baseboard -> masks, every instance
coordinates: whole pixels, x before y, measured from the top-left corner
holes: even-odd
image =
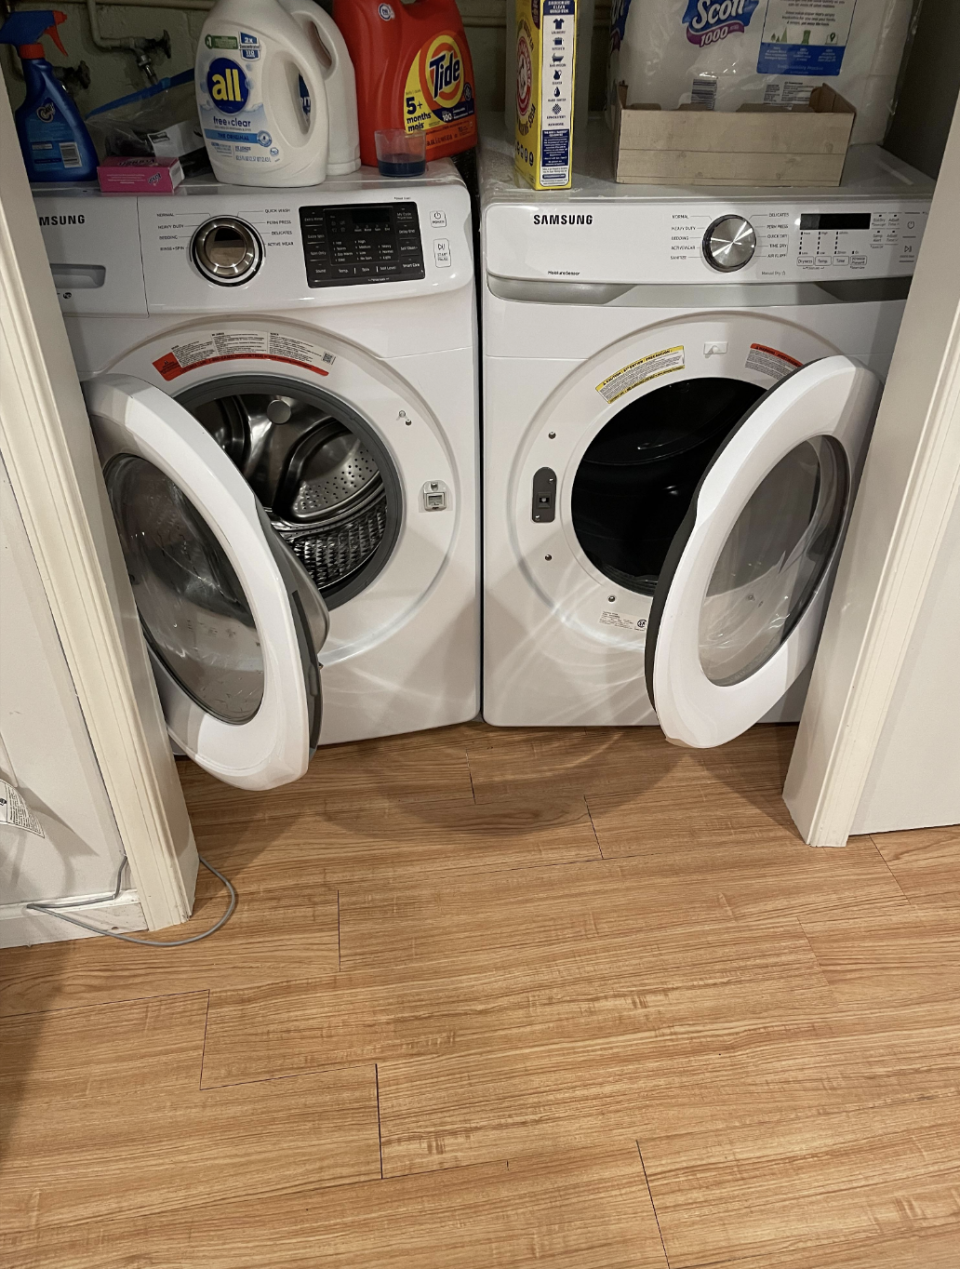
[[[90,937],[95,935],[50,914],[31,910],[23,903],[0,905],[0,949]],[[118,897],[87,906],[67,910],[68,914],[99,927],[105,932],[134,932],[147,930],[147,926],[136,890],[122,891]],[[78,903],[87,896],[75,896]]]

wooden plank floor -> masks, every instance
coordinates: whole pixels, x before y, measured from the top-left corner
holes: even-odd
[[[672,749],[655,730],[500,731],[476,724],[320,752],[299,785],[259,795],[228,790],[185,763],[180,769],[201,851],[235,881],[241,896],[235,919],[210,941],[160,952],[94,939],[6,952],[0,977],[1,1261],[13,1269],[687,1269],[951,1269],[960,1265],[960,829],[857,838],[841,851],[812,851],[800,842],[778,795],[795,735],[791,727],[761,727],[715,753]],[[206,927],[224,907],[216,881],[202,873],[193,927]]]

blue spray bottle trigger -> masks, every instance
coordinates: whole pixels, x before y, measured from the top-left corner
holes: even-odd
[[[19,56],[26,61],[45,57],[40,39],[45,35],[49,35],[60,52],[66,56],[66,50],[62,43],[57,29],[58,25],[67,20],[67,15],[61,11],[39,10],[13,12],[0,29],[0,42],[18,46]]]

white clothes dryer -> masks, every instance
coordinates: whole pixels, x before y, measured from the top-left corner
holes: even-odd
[[[91,189],[35,189],[36,204],[170,734],[184,752],[223,780],[244,787],[267,788],[299,777],[315,746],[452,724],[475,716],[479,707],[479,527],[476,317],[469,195],[450,162],[431,164],[425,177],[398,184],[364,168],[314,189],[250,190],[192,180],[170,197],[111,198]]]
[[[933,183],[873,146],[850,151],[844,185],[828,190],[677,190],[616,184],[607,177],[610,136],[598,123],[571,191],[535,193],[514,183],[511,148],[495,130],[485,138],[481,160],[484,363],[484,718],[496,725],[661,725],[669,739],[695,748],[722,744],[761,719],[798,718],[833,575],[928,211]]]

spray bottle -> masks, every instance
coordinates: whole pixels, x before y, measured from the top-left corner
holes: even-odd
[[[96,151],[75,103],[56,77],[53,66],[45,58],[41,38],[48,34],[60,52],[67,55],[56,28],[68,17],[61,11],[39,10],[21,10],[13,13],[0,29],[0,42],[17,46],[26,85],[26,98],[15,114],[16,127],[29,179],[33,182],[69,182],[96,179],[97,159]]]

